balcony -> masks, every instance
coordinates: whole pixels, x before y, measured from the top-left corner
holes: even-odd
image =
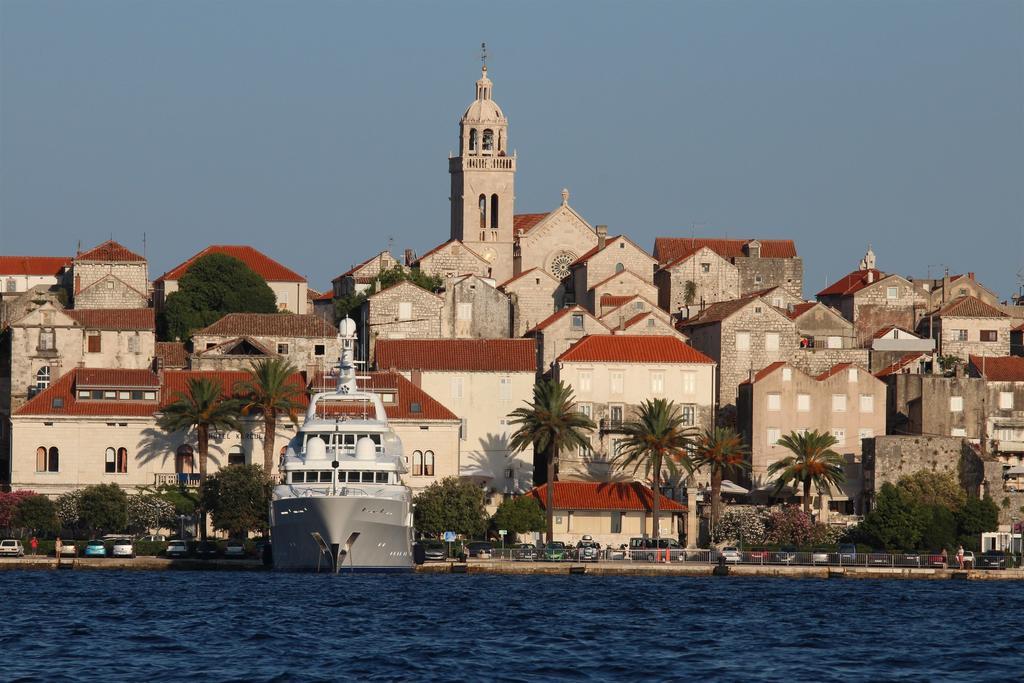
[[[154,473],[155,486],[175,486],[192,489],[200,487],[200,475],[197,473]]]
[[[602,418],[599,422],[599,430],[603,433],[621,433],[624,431],[625,421],[620,418]]]
[[[449,159],[450,171],[473,170],[491,170],[502,171],[509,170],[514,171],[516,168],[516,156],[493,156],[485,155],[483,156],[473,156],[453,157]]]

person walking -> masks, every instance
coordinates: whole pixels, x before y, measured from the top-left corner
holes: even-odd
[[[57,537],[55,541],[55,554],[58,566],[60,565],[62,550],[63,545],[60,537]]]
[[[956,556],[958,563],[959,569],[964,569],[964,550],[961,544],[958,548]]]

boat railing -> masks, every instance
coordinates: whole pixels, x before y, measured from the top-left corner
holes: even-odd
[[[290,485],[292,496],[297,498],[314,497],[345,497],[349,496],[379,498],[397,500],[403,500],[407,498],[405,490],[385,487],[370,488],[347,486],[338,486],[335,490],[330,486],[301,486]]]

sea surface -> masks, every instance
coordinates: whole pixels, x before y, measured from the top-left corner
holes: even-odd
[[[1015,582],[807,580],[737,578],[441,575],[317,575],[229,572],[7,571],[0,573],[0,680],[251,681],[421,680],[713,680],[742,681],[1019,680],[1024,667],[1024,584]]]

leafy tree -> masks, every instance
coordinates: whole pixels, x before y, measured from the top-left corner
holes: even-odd
[[[941,370],[947,375],[951,375],[955,373],[957,366],[961,364],[962,360],[961,358],[955,355],[942,355],[937,358]]]
[[[819,490],[828,489],[843,482],[845,478],[842,466],[844,459],[831,448],[837,442],[832,435],[815,431],[802,433],[792,432],[779,439],[778,444],[789,450],[792,454],[770,465],[767,470],[767,476],[778,475],[777,491],[790,482],[802,484],[804,512],[810,514],[810,493],[812,484]]]
[[[271,358],[254,363],[249,371],[250,378],[236,386],[236,392],[243,397],[241,411],[242,415],[255,414],[262,416],[264,425],[263,453],[264,457],[263,470],[268,479],[272,476],[274,465],[277,417],[285,414],[293,424],[299,424],[297,415],[301,407],[301,399],[304,394],[302,385],[292,380],[292,375],[298,372],[297,368],[284,358]]]
[[[423,533],[436,536],[450,530],[471,537],[478,537],[486,531],[488,521],[484,507],[484,496],[481,488],[468,481],[453,477],[447,477],[430,485],[415,497],[414,519],[416,528]]]
[[[239,312],[272,313],[277,312],[276,297],[264,279],[238,259],[224,254],[212,253],[197,259],[180,279],[178,290],[167,297],[163,311],[158,322],[162,340],[188,340],[195,330],[211,324],[228,313]]]
[[[396,265],[391,268],[381,271],[371,285],[361,292],[334,298],[335,323],[339,322],[354,311],[371,295],[382,290],[404,281],[409,281],[426,290],[432,292],[442,288],[443,282],[441,277],[427,275],[417,268],[407,269],[400,265]]]
[[[897,483],[897,487],[911,499],[925,506],[940,506],[952,511],[960,509],[966,500],[966,495],[953,473],[949,472],[937,472],[929,470],[921,470],[900,478]]]
[[[497,530],[507,530],[515,535],[544,530],[546,522],[546,517],[537,500],[532,496],[523,495],[514,497],[506,497],[499,506],[491,520],[491,528]]]
[[[134,532],[148,531],[159,528],[174,528],[177,524],[176,516],[177,512],[173,503],[157,495],[149,494],[137,494],[128,496],[128,526]]]
[[[128,522],[128,495],[116,484],[99,484],[83,488],[79,504],[80,523],[92,532],[103,531],[111,533],[116,533],[124,531]]]
[[[653,539],[660,539],[659,518],[662,474],[667,470],[670,475],[677,474],[680,463],[691,470],[687,451],[697,431],[684,426],[680,409],[674,402],[662,398],[645,400],[639,407],[636,419],[626,422],[622,428],[623,437],[619,442],[619,452],[613,460],[621,470],[632,466],[634,477],[642,466],[645,478],[649,477],[652,483],[652,513]]]
[[[209,436],[211,430],[236,431],[240,429],[239,415],[240,405],[238,400],[225,397],[222,383],[218,379],[203,378],[189,378],[187,385],[188,393],[176,392],[175,401],[164,407],[158,421],[159,426],[168,433],[196,429],[197,435],[201,483],[206,480],[209,451]]]
[[[61,523],[62,527],[70,529],[78,526],[80,518],[80,505],[83,492],[83,489],[78,489],[64,493],[58,496],[56,502],[58,516]]]
[[[243,536],[250,531],[263,531],[268,527],[267,513],[269,506],[272,486],[260,466],[254,464],[230,465],[210,476],[201,492],[203,508],[211,513],[213,525],[216,529],[227,531],[236,536]]]
[[[554,487],[557,459],[560,451],[590,447],[588,432],[595,428],[594,421],[576,409],[572,389],[559,380],[542,380],[534,385],[533,402],[512,411],[510,424],[518,426],[508,442],[513,452],[521,452],[533,446],[535,455],[545,460],[546,468],[547,495],[546,502],[546,542],[550,543],[553,539]]]
[[[983,498],[969,497],[956,515],[958,539],[961,544],[971,548],[976,548],[980,542],[980,533],[998,530],[999,507],[988,495]]]
[[[929,510],[911,499],[898,488],[890,483],[885,483],[876,497],[874,509],[865,517],[858,530],[861,537],[873,545],[890,550],[914,548],[918,547],[928,523]]]
[[[18,507],[22,501],[38,494],[28,490],[20,490],[8,493],[0,492],[0,529],[8,529],[14,526],[13,519]]]
[[[711,524],[712,530],[718,524],[721,512],[721,488],[724,478],[735,476],[751,466],[747,457],[748,451],[739,434],[729,427],[714,427],[706,430],[698,439],[694,450],[690,457],[690,461],[694,470],[707,469],[710,473],[712,505]]]
[[[938,550],[944,548],[952,548],[956,542],[957,532],[956,516],[953,511],[943,505],[935,504],[926,507],[925,517],[926,521],[921,535],[920,544],[921,549]]]
[[[34,494],[24,498],[19,502],[13,517],[13,526],[26,529],[36,533],[54,533],[60,530],[60,522],[58,518],[56,505],[51,499],[43,495]]]

